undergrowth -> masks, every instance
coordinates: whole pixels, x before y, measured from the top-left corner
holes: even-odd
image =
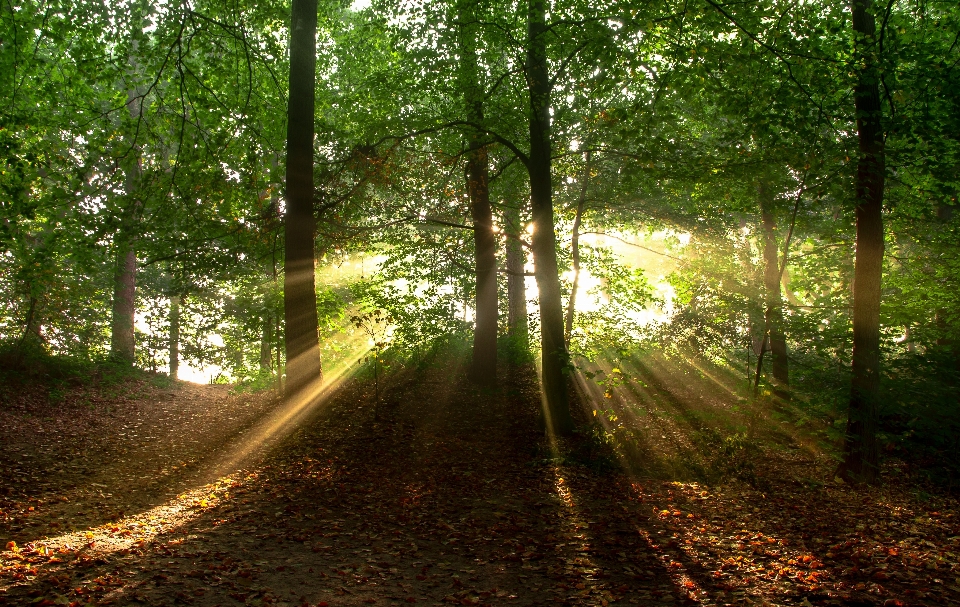
[[[567,451],[562,458],[563,463],[574,464],[587,468],[596,473],[607,473],[620,470],[621,466],[617,456],[614,438],[599,422],[594,422],[580,426]]]
[[[110,358],[96,360],[62,355],[52,355],[39,348],[20,348],[10,346],[0,348],[0,391],[0,404],[14,400],[13,396],[28,390],[43,393],[47,403],[57,405],[67,400],[74,391],[95,389],[107,396],[114,396],[127,390],[126,386],[135,381],[148,383],[161,388],[173,387],[176,383],[165,375],[142,370],[125,362]]]

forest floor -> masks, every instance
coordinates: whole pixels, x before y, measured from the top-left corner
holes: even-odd
[[[737,408],[730,394],[681,378],[672,383],[651,370],[636,390],[599,401],[621,408],[632,398],[646,414],[620,414],[619,432],[585,431],[572,441],[551,444],[538,429],[539,392],[531,368],[503,372],[500,391],[480,391],[465,378],[462,359],[451,357],[442,365],[394,374],[385,390],[380,421],[374,421],[370,383],[350,378],[328,392],[315,407],[293,411],[267,394],[232,394],[229,387],[181,383],[161,388],[141,378],[109,388],[72,387],[53,401],[42,386],[5,386],[0,410],[0,550],[0,605],[433,605],[828,605],[960,605],[960,521],[953,498],[922,493],[890,473],[881,488],[853,488],[832,480],[833,461],[796,439],[755,441],[749,450],[727,436],[699,428],[701,459],[687,466],[701,471],[709,484],[676,479],[685,475],[655,461],[655,451],[684,451],[672,423],[696,407]],[[617,417],[610,408],[595,416],[608,424]]]

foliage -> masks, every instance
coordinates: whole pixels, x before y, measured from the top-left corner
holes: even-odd
[[[671,258],[671,271],[627,260],[607,248],[583,246],[582,269],[601,281],[601,307],[576,309],[569,350],[581,359],[618,363],[640,350],[658,348],[676,357],[695,356],[748,378],[766,331],[762,204],[774,222],[793,403],[836,439],[849,395],[857,127],[851,93],[859,67],[846,5],[756,0],[739,4],[558,1],[551,3],[546,51],[551,69],[552,181],[560,262],[569,266],[572,217],[582,210],[580,230],[626,239],[658,233],[674,234],[658,254]],[[163,3],[133,0],[110,4],[18,0],[0,12],[0,155],[0,344],[21,361],[60,357],[98,364],[107,356],[117,256],[130,241],[137,251],[138,366],[160,372],[169,365],[170,298],[180,297],[180,352],[185,364],[217,366],[223,378],[249,386],[271,386],[282,375],[283,147],[288,6],[273,1],[242,6],[217,0]],[[327,370],[353,359],[357,328],[348,320],[380,309],[392,319],[390,352],[422,360],[440,344],[470,341],[474,292],[473,242],[464,176],[465,141],[478,137],[490,160],[490,192],[503,252],[506,210],[519,208],[521,240],[528,240],[530,189],[524,163],[530,147],[526,74],[527,6],[501,2],[479,3],[476,25],[457,22],[458,3],[380,0],[358,11],[341,2],[320,2],[315,169],[320,336]],[[887,163],[882,321],[883,438],[896,456],[942,459],[956,447],[960,326],[958,234],[960,75],[956,37],[960,13],[953,4],[895,1],[878,8],[879,39],[872,51],[880,68]],[[467,121],[462,78],[437,76],[459,73],[459,42],[467,25],[476,38],[479,87],[484,92],[482,125]],[[511,361],[526,361],[539,321],[534,308],[527,338],[500,336],[500,349]],[[358,256],[368,261],[360,276],[333,277],[328,269]]]
[[[370,311],[350,316],[350,322],[370,340],[370,352],[360,360],[359,364],[368,366],[372,373],[374,383],[375,399],[374,418],[379,421],[381,406],[381,387],[380,380],[387,364],[384,353],[389,346],[389,334],[394,319],[378,308]]]
[[[581,255],[581,268],[600,281],[600,285],[585,293],[600,298],[602,304],[595,310],[580,312],[575,316],[570,345],[571,353],[591,359],[612,348],[627,351],[643,342],[647,334],[647,321],[645,314],[649,308],[662,305],[662,301],[657,298],[642,269],[626,266],[619,262],[609,248],[584,246]]]

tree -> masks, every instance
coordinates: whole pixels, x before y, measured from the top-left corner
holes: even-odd
[[[563,307],[557,258],[551,171],[552,149],[550,133],[551,122],[550,107],[551,86],[546,49],[547,25],[546,20],[547,0],[529,0],[526,71],[529,97],[529,127],[530,149],[528,163],[530,184],[533,231],[531,246],[534,259],[535,277],[538,286],[541,330],[541,367],[544,410],[549,431],[558,435],[570,434],[574,429],[568,401],[568,354],[565,346]]]
[[[508,321],[507,326],[509,335],[513,338],[522,340],[526,342],[528,331],[528,320],[525,279],[525,254],[521,237],[523,231],[520,218],[520,210],[515,203],[506,203],[503,208],[503,219],[505,238],[505,270],[507,277]]]
[[[763,248],[765,306],[764,314],[766,339],[769,343],[773,369],[774,380],[781,389],[789,386],[789,363],[787,353],[787,345],[784,333],[784,318],[781,288],[781,267],[777,244],[776,223],[773,206],[773,197],[768,184],[762,180],[758,186],[758,194],[760,205]]]
[[[475,381],[489,385],[496,383],[498,314],[496,240],[493,230],[493,218],[489,194],[489,165],[487,148],[483,141],[484,133],[478,129],[470,131],[467,144],[466,177],[475,248],[475,320],[473,336],[472,375]],[[461,86],[467,121],[479,126],[483,124],[483,89],[480,83],[477,48],[479,22],[476,3],[470,1],[458,3],[459,38]]]
[[[136,136],[131,133],[129,150],[125,163],[125,179],[124,186],[126,197],[115,242],[116,265],[114,275],[114,289],[111,331],[111,354],[118,360],[132,365],[135,359],[136,272],[137,268],[136,233],[139,217],[142,212],[140,152]],[[144,97],[134,83],[127,92],[127,107],[132,123],[137,127],[133,132],[139,132],[139,123],[144,117]],[[136,54],[141,31],[133,31],[129,62],[133,80],[138,79]],[[132,25],[138,29],[142,28],[142,22],[135,11]]]
[[[312,383],[322,379],[319,349],[314,247],[315,228],[313,175],[317,6],[316,0],[292,0],[290,31],[290,65],[287,136],[286,181],[286,211],[284,223],[285,249],[284,276],[284,310],[286,345],[286,393],[293,396]]]
[[[879,447],[877,442],[880,390],[880,307],[884,249],[883,204],[885,173],[884,140],[880,99],[880,72],[878,64],[878,41],[872,0],[854,0],[852,7],[852,22],[856,62],[859,67],[854,93],[859,151],[856,179],[856,255],[853,296],[853,347],[851,392],[843,460],[838,470],[839,475],[849,481],[875,483],[879,477]]]

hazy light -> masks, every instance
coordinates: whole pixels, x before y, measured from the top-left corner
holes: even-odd
[[[38,538],[12,550],[0,551],[0,566],[20,561],[22,554],[47,556],[47,563],[31,564],[37,571],[63,563],[56,555],[75,553],[82,550],[89,555],[105,555],[132,549],[141,549],[183,527],[230,498],[230,491],[241,486],[248,480],[256,478],[256,474],[243,474],[240,469],[253,466],[271,447],[294,431],[309,416],[327,403],[327,396],[359,367],[354,362],[369,350],[356,339],[350,356],[342,366],[325,372],[324,382],[315,382],[297,395],[282,402],[261,422],[242,435],[241,442],[228,446],[222,456],[209,464],[200,471],[201,486],[182,493],[167,502],[145,511],[91,528],[59,535]],[[179,543],[182,539],[169,538],[167,543]]]
[[[177,379],[198,384],[208,384],[213,379],[223,375],[224,369],[216,364],[195,366],[181,356],[178,362],[178,368]],[[161,327],[158,333],[150,326],[145,310],[137,310],[135,316],[135,328],[144,334],[153,337],[160,335],[166,337],[167,327]],[[215,347],[224,347],[224,342],[222,336],[216,333],[211,333],[206,336],[207,343]],[[169,368],[168,351],[163,351],[158,364],[158,370],[165,371]],[[164,308],[169,309],[169,300],[161,300]]]

